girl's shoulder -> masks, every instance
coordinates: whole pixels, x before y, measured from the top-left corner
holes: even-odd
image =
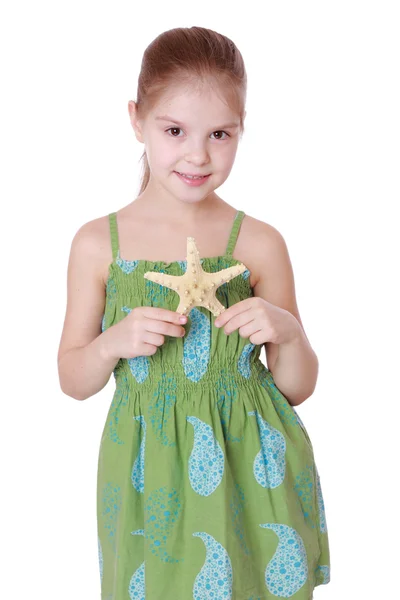
[[[105,285],[107,280],[109,264],[113,261],[111,242],[110,244],[110,224],[109,215],[104,215],[84,223],[76,232],[73,238],[71,246],[71,257],[75,257],[75,260],[83,261],[95,271]]]
[[[278,229],[271,224],[256,218],[246,213],[241,226],[241,233],[238,237],[235,253],[249,268],[253,274],[253,281],[258,282],[261,277],[267,277],[269,270],[275,270],[277,263],[284,261],[287,254],[287,247],[283,236]]]
[[[244,218],[242,227],[244,231],[249,235],[253,236],[257,236],[258,241],[264,241],[269,240],[274,236],[281,236],[280,232],[271,224],[256,218],[245,212],[245,218]]]

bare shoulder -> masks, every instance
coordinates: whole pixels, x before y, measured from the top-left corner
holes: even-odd
[[[238,239],[237,246],[237,252],[244,256],[243,261],[247,263],[252,274],[252,287],[255,287],[261,279],[265,277],[268,270],[276,268],[276,260],[288,253],[286,243],[281,233],[272,225],[246,214],[241,227],[241,233]]]
[[[85,223],[77,230],[72,241],[70,259],[83,260],[90,262],[91,268],[95,270],[105,286],[106,283],[109,264],[112,262],[112,251],[110,235],[109,219],[108,214],[94,219]]]
[[[67,272],[67,299],[64,323],[59,348],[58,359],[71,348],[85,346],[101,333],[101,322],[105,306],[105,275],[107,266],[112,260],[112,254],[108,222],[108,216],[95,219],[84,224],[79,228],[72,239]]]

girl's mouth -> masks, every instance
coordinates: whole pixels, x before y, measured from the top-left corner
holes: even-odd
[[[174,171],[182,181],[191,186],[197,186],[201,185],[206,181],[207,181],[210,176],[210,173],[209,175],[201,176],[191,176],[175,171]]]

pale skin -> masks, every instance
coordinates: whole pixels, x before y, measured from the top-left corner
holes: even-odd
[[[238,118],[213,90],[205,89],[194,93],[181,89],[164,98],[143,121],[138,120],[134,101],[128,104],[129,115],[136,139],[145,145],[151,172],[150,182],[144,192],[128,205],[117,211],[117,218],[121,257],[128,260],[139,259],[169,262],[185,259],[187,236],[195,237],[201,257],[224,255],[236,210],[214,192],[226,180],[233,166],[239,140]],[[119,358],[154,355],[165,341],[165,336],[179,337],[184,335],[186,318],[170,310],[152,307],[136,307],[119,322],[101,333],[101,321],[105,304],[105,291],[109,265],[112,261],[108,216],[102,216],[83,225],[74,236],[71,247],[67,279],[67,306],[58,355],[58,365],[61,388],[68,395],[80,400],[86,399],[97,393],[106,385]],[[213,324],[224,328],[227,336],[237,329],[241,336],[265,347],[267,363],[277,386],[293,406],[304,402],[314,391],[318,373],[318,360],[304,331],[296,301],[293,271],[286,244],[282,236],[273,226],[246,215],[242,223],[234,254],[251,271],[250,282],[255,296],[238,303],[224,311]],[[203,186],[189,187],[179,179],[174,171],[211,175]],[[167,114],[180,122],[156,119]]]

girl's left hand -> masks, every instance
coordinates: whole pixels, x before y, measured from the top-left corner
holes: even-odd
[[[297,319],[288,311],[277,306],[258,296],[245,299],[231,306],[218,316],[214,323],[216,327],[224,327],[225,334],[229,334],[238,329],[241,337],[248,338],[252,344],[263,344],[267,342],[271,342],[275,344],[280,344],[289,343],[295,340],[300,334],[300,325]]]

